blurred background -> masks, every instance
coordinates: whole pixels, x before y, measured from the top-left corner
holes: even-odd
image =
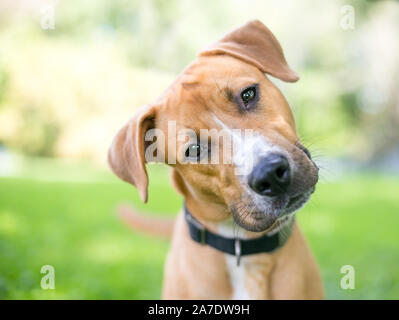
[[[106,152],[115,133],[138,107],[154,100],[195,56],[200,49],[250,19],[259,19],[270,28],[282,44],[288,63],[302,77],[296,84],[286,84],[276,80],[293,109],[300,135],[322,169],[320,183],[311,201],[297,216],[321,267],[327,299],[399,299],[399,1],[261,1],[227,0],[209,1],[179,0],[80,0],[58,1],[0,0],[0,299],[148,299],[160,297],[162,273],[168,242],[132,232],[120,222],[115,213],[115,207],[123,201],[147,211],[173,215],[180,209],[182,200],[170,187],[167,166],[150,165],[149,205],[142,205],[135,190],[112,175],[106,167]],[[342,290],[340,268],[352,264],[356,273],[355,290]],[[55,290],[41,290],[42,265],[52,265],[55,269]]]

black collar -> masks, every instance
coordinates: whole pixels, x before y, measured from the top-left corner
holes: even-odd
[[[237,265],[239,265],[241,256],[262,253],[270,253],[282,247],[290,236],[295,218],[292,218],[277,232],[271,235],[266,234],[260,237],[251,239],[227,238],[216,234],[208,230],[197,220],[193,217],[186,207],[184,207],[185,214],[185,218],[189,228],[189,232],[192,240],[203,245],[208,245],[215,249],[228,254],[237,256]]]

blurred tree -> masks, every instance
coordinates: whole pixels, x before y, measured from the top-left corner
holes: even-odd
[[[5,98],[8,81],[8,77],[9,77],[5,69],[1,64],[0,67],[0,106],[1,108],[1,104],[4,99]]]
[[[250,19],[258,18],[270,27],[281,42],[289,62],[302,77],[295,85],[276,82],[283,89],[295,112],[300,133],[309,143],[313,143],[327,155],[349,155],[368,160],[398,147],[398,98],[397,94],[399,37],[399,3],[391,1],[365,1],[357,0],[319,3],[309,0],[298,2],[284,0],[272,3],[256,0],[249,3],[227,0],[200,2],[193,0],[114,0],[76,0],[55,2],[55,30],[41,30],[37,10],[32,4],[20,7],[13,0],[3,0],[0,5],[0,140],[9,146],[30,154],[69,156],[95,155],[103,158],[107,144],[120,124],[141,105],[155,99],[183,67],[193,59],[197,51],[229,30]],[[356,21],[354,30],[343,30],[340,25],[341,7],[350,4],[355,8]]]

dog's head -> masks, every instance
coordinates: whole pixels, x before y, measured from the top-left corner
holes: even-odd
[[[144,164],[150,160],[163,161],[174,167],[174,179],[180,191],[190,200],[217,205],[224,209],[225,215],[219,216],[220,220],[231,214],[238,225],[249,231],[267,231],[279,221],[302,206],[309,198],[318,179],[318,169],[307,150],[299,141],[293,116],[286,100],[279,90],[265,74],[290,82],[298,81],[298,77],[287,64],[281,47],[274,35],[260,21],[252,21],[230,33],[200,53],[195,61],[186,68],[176,80],[154,104],[143,107],[136,114],[117,134],[109,151],[109,163],[114,172],[122,179],[135,185],[139,190],[142,200],[146,202],[148,179]]]

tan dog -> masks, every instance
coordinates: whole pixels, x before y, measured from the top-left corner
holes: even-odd
[[[150,129],[159,129],[165,133],[166,147],[156,152],[165,159],[177,159],[176,163],[171,163],[173,184],[183,196],[189,214],[211,233],[235,242],[235,254],[227,254],[210,246],[193,241],[182,211],[174,224],[172,243],[166,265],[163,292],[164,299],[319,299],[323,297],[323,293],[319,271],[312,255],[293,217],[293,213],[308,200],[318,179],[318,169],[312,160],[308,151],[300,144],[293,116],[287,102],[279,90],[267,77],[265,73],[288,82],[298,81],[298,77],[287,64],[280,45],[272,33],[260,21],[252,21],[230,33],[200,53],[195,61],[188,66],[156,102],[140,109],[135,115],[117,134],[109,151],[109,163],[115,174],[138,188],[142,200],[146,203],[148,182],[145,153],[148,147],[144,137]],[[201,159],[207,158],[214,145],[208,141],[199,141],[196,145],[177,140],[177,145],[170,147],[176,137],[167,132],[169,121],[175,121],[177,130],[191,129],[199,135],[200,129],[218,129],[229,133],[238,146],[234,151],[231,164],[197,163]],[[242,257],[238,267],[236,263],[241,253],[241,242],[235,240],[237,236],[242,239],[268,238],[284,229],[289,236],[282,246],[268,253],[250,254]],[[171,224],[162,227],[157,222],[136,216],[130,216],[131,223],[140,228],[167,233],[173,229]],[[236,135],[235,129],[252,129],[255,134],[247,139]],[[253,159],[253,167],[248,173],[238,175],[235,170],[246,166],[249,158]]]

